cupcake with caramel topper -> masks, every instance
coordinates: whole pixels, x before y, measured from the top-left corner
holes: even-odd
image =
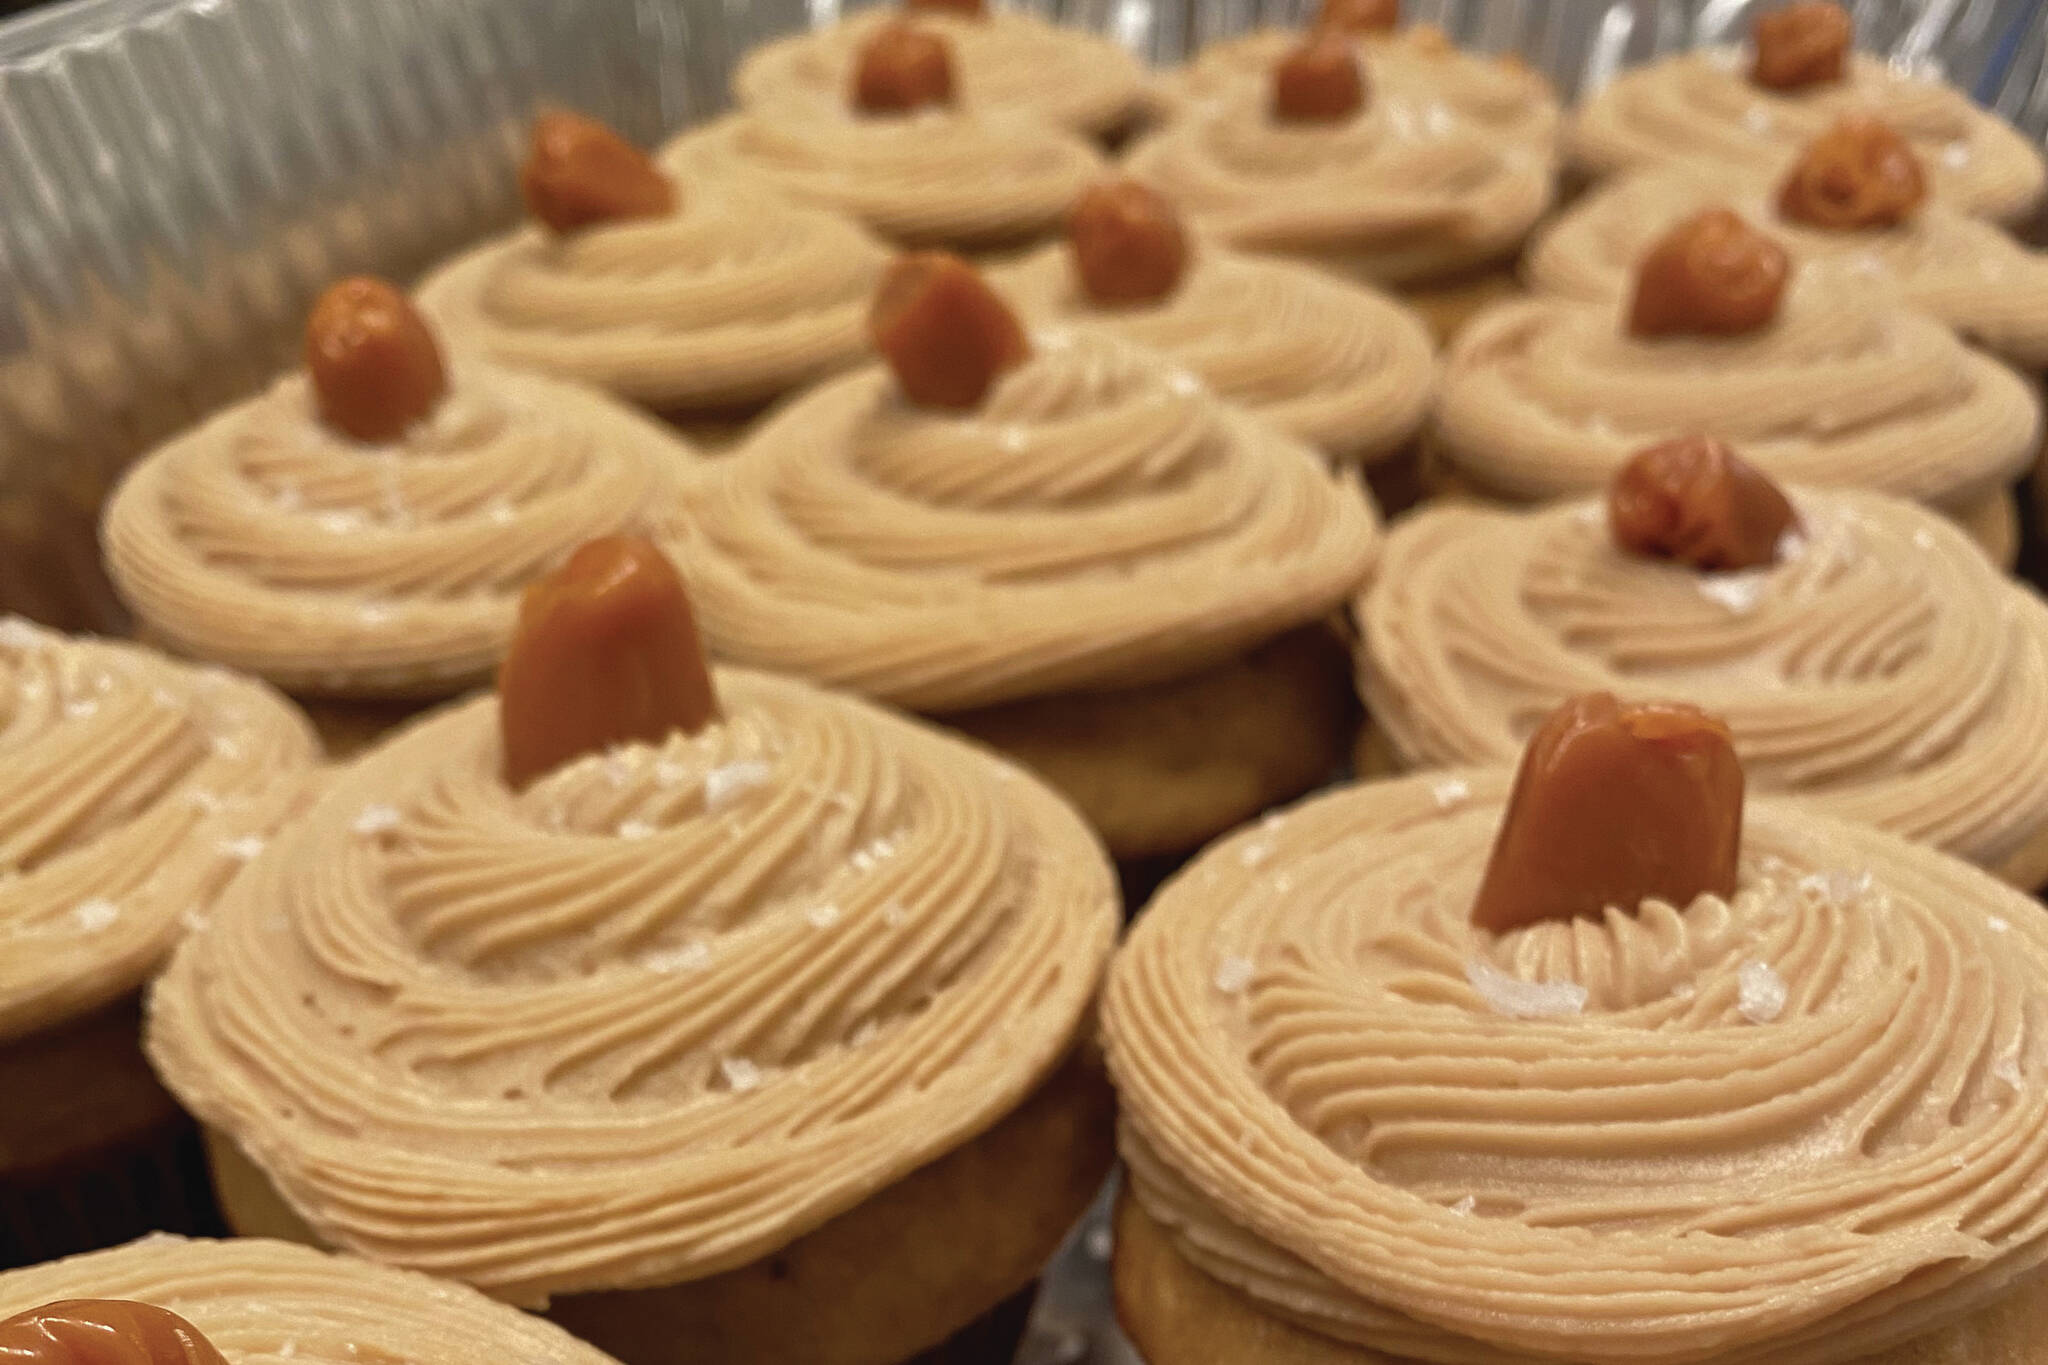
[[[222,1206],[238,1231],[304,1239],[460,1280],[531,1308],[632,1364],[801,1360],[822,1365],[1007,1358],[989,1338],[1020,1329],[1028,1288],[1110,1165],[1108,1091],[1083,1036],[1118,922],[1114,876],[1102,849],[1071,808],[1016,768],[960,740],[863,702],[764,674],[706,668],[682,582],[650,542],[617,536],[588,544],[527,592],[497,692],[427,717],[355,762],[231,890],[206,932],[189,941],[152,997],[149,1050],[165,1079],[205,1122]]]
[[[2048,1055],[2033,1021],[2048,1003],[2048,922],[2027,896],[1934,849],[1788,801],[1745,798],[1745,773],[1727,726],[1693,707],[1591,694],[1568,700],[1531,735],[1519,769],[1477,768],[1362,784],[1311,801],[1213,848],[1165,888],[1113,963],[1103,1014],[1128,1173],[1112,1267],[1120,1318],[1148,1365],[1255,1359],[1301,1365],[1381,1365],[1385,1362],[1688,1361],[1703,1365],[1920,1365],[1939,1360],[2036,1365],[2048,1340],[2048,1199]]]
[[[1771,476],[1791,483],[1872,489],[1927,503],[1961,521],[1995,557],[2009,564],[2017,542],[2011,487],[2034,458],[2039,436],[2039,404],[2027,385],[2002,363],[1963,344],[1948,327],[1857,278],[1792,268],[1785,249],[1730,210],[1718,207],[1688,218],[1651,244],[1635,264],[1629,297],[1619,305],[1543,298],[1501,305],[1477,317],[1446,358],[1431,442],[1452,476],[1482,494],[1531,501],[1598,491],[1641,446],[1696,433],[1724,439]]]
[[[680,136],[661,151],[661,164],[682,181],[735,182],[772,191],[795,202],[840,212],[898,244],[991,251],[1025,245],[1056,230],[1066,208],[1104,167],[1091,143],[1040,118],[980,102],[972,92],[975,69],[962,60],[950,30],[922,13],[874,24],[857,19],[860,41],[850,60],[850,76],[833,98],[750,107]]]
[[[1911,146],[1926,170],[1936,201],[1964,214],[2010,224],[2025,217],[2039,201],[2048,176],[2040,151],[2016,130],[1945,83],[1908,73],[1887,61],[1853,52],[1854,22],[1847,10],[1830,0],[1801,0],[1758,15],[1748,51],[1710,46],[1624,72],[1578,108],[1566,140],[1579,168],[1593,175],[1681,166],[1729,169],[1775,178],[1814,140],[1844,116],[1880,117]]]
[[[861,322],[867,298],[887,259],[885,250],[854,223],[721,178],[671,177],[613,131],[580,115],[550,110],[536,119],[521,182],[532,224],[456,259],[422,285],[419,303],[456,345],[523,369],[584,382],[657,411],[700,438],[715,438],[777,398],[855,362],[864,352]]]
[[[771,420],[740,455],[689,495],[677,543],[715,654],[855,691],[934,716],[1019,758],[1079,804],[1121,859],[1178,853],[1323,780],[1348,741],[1352,702],[1332,673],[1327,615],[1365,578],[1377,549],[1377,515],[1352,476],[1332,473],[1314,451],[1217,399],[1193,373],[1098,330],[1049,328],[1028,336],[1002,299],[958,258],[926,253],[901,260],[877,295],[872,321],[885,364],[818,388]]]

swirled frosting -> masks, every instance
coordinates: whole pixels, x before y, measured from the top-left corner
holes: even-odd
[[[155,451],[132,470],[105,512],[101,536],[113,582],[153,635],[183,653],[243,668],[292,690],[341,695],[448,695],[489,675],[510,635],[521,590],[581,543],[607,533],[651,528],[668,513],[693,457],[690,447],[663,427],[589,389],[477,362],[458,363],[448,398],[398,443],[369,447],[334,432],[317,420],[304,374],[294,374]]]
[[[1708,162],[1771,175],[1781,171],[1815,138],[1848,112],[1879,116],[1912,145],[1927,169],[1936,198],[1963,212],[2005,221],[2021,217],[2038,201],[2048,177],[2040,151],[2009,125],[1945,84],[1904,74],[1879,59],[1856,54],[1845,81],[1793,94],[1766,90],[1749,81],[1744,53],[1732,48],[1711,48],[1680,55],[1623,73],[1578,108],[1566,138],[1572,157],[1595,175],[1678,162]]]
[[[1081,191],[1102,172],[1104,162],[1089,143],[1031,117],[939,109],[912,115],[862,117],[835,108],[818,116],[754,113],[732,115],[685,134],[663,149],[660,160],[683,184],[720,176],[766,186],[795,200],[850,215],[889,239],[908,244],[974,247],[1028,239],[1051,230]]]
[[[1193,375],[1104,333],[1039,331],[1033,358],[1001,379],[980,410],[964,415],[913,408],[880,368],[832,382],[788,407],[689,498],[677,551],[709,642],[721,656],[815,679],[921,710],[948,711],[1079,688],[1133,685],[1184,676],[1323,615],[1363,579],[1377,551],[1377,515],[1353,477],[1332,474],[1312,451],[1218,401]]]
[[[318,746],[307,722],[284,700],[254,681],[172,662],[139,647],[48,632],[17,618],[0,619],[0,756],[8,774],[0,826],[0,1042],[66,1021],[130,993],[155,971],[181,933],[207,915],[215,898],[292,809],[318,760]]]
[[[1048,247],[1003,276],[1002,284],[1032,316],[1101,328],[1169,356],[1202,377],[1220,396],[1341,460],[1371,460],[1395,451],[1415,435],[1428,408],[1435,377],[1434,345],[1424,323],[1394,299],[1296,264],[1244,256],[1215,245],[1199,248],[1177,290],[1156,304],[1103,306],[1090,299],[1076,278],[1068,247]]]
[[[1094,996],[1118,920],[1110,866],[1076,814],[1020,771],[941,733],[858,702],[764,675],[719,672],[724,719],[696,735],[588,756],[514,793],[502,781],[496,698],[486,697],[426,720],[349,768],[225,898],[208,931],[189,940],[154,994],[147,1046],[163,1077],[191,1110],[233,1138],[323,1239],[379,1260],[445,1274],[523,1303],[574,1290],[648,1287],[690,1280],[759,1259],[987,1128],[1015,1106],[1066,1054]]]
[[[725,186],[684,185],[674,215],[609,224],[558,238],[533,227],[479,248],[438,271],[420,290],[420,305],[457,345],[474,348],[508,365],[586,382],[632,400],[665,409],[728,407],[765,402],[855,361],[864,353],[863,318],[888,253],[855,225],[833,214],[788,206],[771,196],[746,194]]]
[[[1034,116],[1087,136],[1107,135],[1125,124],[1137,109],[1144,88],[1144,71],[1130,53],[1109,39],[1013,10],[991,10],[985,17],[969,19],[937,12],[919,13],[915,24],[944,38],[958,67],[959,96],[967,109],[994,114]],[[846,104],[859,52],[877,30],[901,17],[892,9],[877,8],[828,26],[769,42],[753,50],[739,63],[733,78],[733,93],[742,107],[763,111],[788,110],[808,114],[837,111]]]
[[[1344,123],[1291,125],[1272,119],[1262,85],[1234,87],[1138,144],[1126,159],[1129,172],[1167,194],[1206,232],[1240,248],[1299,256],[1375,281],[1409,282],[1442,276],[1511,254],[1552,199],[1553,162],[1546,146],[1477,124],[1443,101],[1421,105],[1375,92],[1360,115]]]
[[[1939,515],[1881,494],[1795,490],[1804,531],[1775,566],[1733,573],[1708,573],[1620,552],[1596,501],[1520,513],[1445,506],[1420,513],[1393,532],[1372,588],[1360,601],[1362,683],[1374,718],[1408,765],[1513,763],[1541,717],[1570,696],[1592,691],[1692,701],[1729,722],[1753,790],[1798,792],[1822,810],[1889,829],[2010,875],[2018,859],[2032,885],[2048,875],[2039,841],[2048,830],[2048,606],[2001,575],[1966,535]]]
[[[1741,338],[1643,340],[1627,334],[1620,305],[1545,299],[1510,302],[1483,313],[1460,335],[1446,360],[1436,420],[1446,455],[1477,483],[1506,495],[1535,499],[1599,490],[1629,454],[1655,441],[1698,432],[1724,439],[1773,476],[1788,482],[1873,488],[1954,509],[1982,499],[2016,480],[2033,458],[2039,423],[2038,402],[2024,383],[2001,363],[1962,344],[1946,326],[1853,282],[1805,272],[1796,278],[1773,325]]]
[[[1775,183],[1733,172],[1667,170],[1624,176],[1594,191],[1541,233],[1525,256],[1525,274],[1537,290],[1592,301],[1621,300],[1632,289],[1631,267],[1665,231],[1701,210],[1731,206],[1787,248],[1801,264],[1895,287],[1909,304],[1941,319],[1978,344],[2030,369],[2048,368],[2048,257],[2024,247],[1998,228],[1937,201],[1924,206],[1908,222],[1893,228],[1841,232],[1816,229],[1778,216]]]
[[[0,1319],[66,1298],[115,1298],[145,1302],[173,1311],[194,1325],[232,1365],[258,1361],[301,1361],[327,1365],[359,1365],[363,1362],[431,1361],[438,1365],[501,1365],[510,1360],[536,1365],[610,1365],[611,1358],[545,1321],[489,1299],[469,1287],[265,1238],[205,1241],[157,1235],[124,1246],[0,1274]]]
[[[1924,1334],[1991,1301],[2048,1259],[2048,921],[2026,896],[1935,850],[1785,803],[1751,802],[1736,895],[1609,910],[1605,921],[1548,922],[1496,939],[1468,919],[1512,774],[1495,767],[1366,784],[1317,800],[1218,845],[1156,898],[1114,963],[1103,1018],[1134,1193],[1187,1259],[1272,1314],[1391,1356],[1436,1365],[1839,1365]]]

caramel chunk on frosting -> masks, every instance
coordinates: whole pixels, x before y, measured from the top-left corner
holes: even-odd
[[[1893,227],[1907,220],[1925,201],[1929,192],[1925,172],[1911,145],[1882,120],[1866,115],[1848,114],[1808,146],[1783,183],[1778,198],[1779,212],[1790,221],[1833,231]]]
[[[919,406],[965,411],[979,405],[999,375],[1028,359],[1031,345],[1013,311],[966,261],[947,252],[916,252],[901,257],[883,278],[870,311],[869,328],[873,342],[890,367],[904,396]]]
[[[1745,569],[1774,563],[1785,535],[1799,526],[1798,517],[1786,495],[1766,474],[1736,454],[1726,443],[1700,434],[1655,444],[1637,453],[1618,471],[1608,490],[1607,509],[1613,540],[1631,554],[1676,561],[1700,569],[1718,571]]]
[[[1732,336],[1754,332],[1775,320],[1789,276],[1789,256],[1779,244],[1755,229],[1731,209],[1710,209],[1683,221],[1653,245],[1640,261],[1628,322],[1630,333],[1646,339],[1673,335]]]
[[[347,278],[327,288],[310,314],[305,334],[304,359],[320,421],[329,428],[360,441],[380,444],[394,440],[434,410],[449,387],[440,348],[427,324],[403,292],[384,280],[366,276]]]
[[[531,217],[561,235],[596,224],[668,215],[676,208],[675,188],[647,154],[601,122],[566,110],[548,110],[535,119],[528,154],[520,174],[520,188]]]
[[[1275,120],[1286,123],[1335,123],[1350,119],[1365,106],[1366,80],[1359,58],[1347,36],[1335,30],[1319,31],[1284,56],[1275,67],[1270,106]]]
[[[11,1365],[226,1365],[218,1349],[185,1318],[153,1304],[117,1299],[69,1299],[50,1303],[0,1322],[0,1359]]]
[[[1185,273],[1189,254],[1186,233],[1175,208],[1161,195],[1138,181],[1126,179],[1093,185],[1077,203],[1069,219],[1068,236],[1077,273],[1087,294],[1098,303],[1113,304],[1147,302],[1164,298],[1175,290]]]
[[[1753,28],[1754,56],[1751,75],[1755,84],[1774,90],[1791,91],[1843,80],[1854,35],[1853,21],[1847,10],[1832,0],[1804,0],[1758,17]]]
[[[952,104],[956,92],[951,49],[943,37],[900,21],[880,28],[862,47],[855,66],[853,100],[856,109],[866,113],[885,114],[909,113],[928,106]]]

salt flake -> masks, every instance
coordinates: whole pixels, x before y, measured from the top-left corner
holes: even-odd
[[[119,909],[112,901],[102,898],[92,898],[78,904],[72,911],[72,918],[81,931],[89,933],[100,932],[111,926],[119,917]]]
[[[261,854],[266,845],[266,841],[262,836],[252,834],[221,840],[217,845],[217,850],[223,855],[246,862],[254,860]]]
[[[757,760],[745,760],[719,766],[706,773],[704,781],[706,809],[714,811],[721,809],[752,788],[765,784],[772,773],[767,763]]]
[[[1248,958],[1237,955],[1226,956],[1219,964],[1214,975],[1214,985],[1219,992],[1231,995],[1239,994],[1250,984],[1255,970],[1254,963]]]
[[[1460,1216],[1470,1216],[1475,1212],[1477,1203],[1476,1197],[1468,1194],[1460,1199],[1450,1206],[1450,1212]]]
[[[1085,1239],[1085,1248],[1090,1257],[1101,1262],[1107,1262],[1112,1258],[1114,1247],[1114,1238],[1112,1230],[1106,1225],[1097,1225],[1089,1230]]]
[[[1745,615],[1754,611],[1761,600],[1766,584],[1763,576],[1752,574],[1703,575],[1695,585],[1700,595],[1716,602],[1733,615]]]
[[[677,948],[660,950],[648,953],[640,961],[646,970],[660,974],[670,974],[700,971],[709,965],[711,958],[710,946],[703,942],[693,942]]]
[[[2001,934],[2009,932],[2011,926],[2009,921],[2002,917],[1994,915],[1988,917],[1986,923],[1990,932]]]
[[[2000,1058],[1991,1070],[1993,1077],[2003,1082],[2016,1091],[2022,1088],[2024,1077],[2017,1060],[2009,1055]]]
[[[735,1093],[745,1093],[759,1087],[762,1078],[759,1068],[750,1061],[738,1058],[727,1058],[720,1061],[720,1069],[730,1089]]]
[[[1271,857],[1271,846],[1262,842],[1255,842],[1246,845],[1241,849],[1239,855],[1242,865],[1249,869],[1254,869],[1265,863]]]
[[[402,818],[396,807],[386,804],[374,804],[364,807],[352,823],[352,830],[359,835],[371,837],[394,830],[400,825]]]
[[[617,829],[617,837],[626,840],[642,840],[652,837],[657,831],[654,825],[644,820],[630,819],[621,823]]]
[[[47,643],[47,637],[43,631],[31,622],[19,616],[7,616],[0,619],[0,648],[18,651],[26,651],[36,649]]]
[[[1776,971],[1767,964],[1757,961],[1743,963],[1738,972],[1738,1009],[1744,1018],[1754,1024],[1767,1024],[1779,1018],[1787,1003],[1788,993],[1786,984]]]
[[[1517,1019],[1567,1017],[1581,1014],[1588,997],[1587,988],[1569,981],[1534,983],[1510,976],[1480,960],[1469,960],[1465,968],[1466,980],[1496,1014]]]
[[[837,905],[826,903],[811,907],[806,913],[807,920],[813,927],[821,930],[830,928],[838,922],[841,917],[841,910]]]
[[[1470,799],[1471,791],[1469,784],[1464,779],[1452,778],[1435,783],[1431,788],[1432,797],[1439,810],[1448,811],[1456,809]]]

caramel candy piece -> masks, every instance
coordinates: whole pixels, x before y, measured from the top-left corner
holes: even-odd
[[[678,573],[657,547],[638,536],[620,535],[593,540],[577,550],[559,570],[530,584],[523,596],[517,630],[498,677],[505,781],[516,789],[578,757],[631,741],[660,742],[676,730],[695,734],[720,713],[690,602]]]
[[[1188,255],[1187,237],[1177,212],[1165,198],[1138,181],[1124,180],[1095,184],[1079,198],[1069,220],[1069,238],[1077,272],[1088,295],[1098,303],[1115,304],[1154,301],[1172,293],[1184,274]]]
[[[1774,90],[1791,91],[1843,79],[1854,36],[1853,20],[1845,8],[1831,0],[1803,0],[1757,18],[1753,27],[1754,56],[1752,79],[1755,84]]]
[[[1657,444],[1637,453],[1616,473],[1608,492],[1608,519],[1614,540],[1624,551],[1715,571],[1744,569],[1774,563],[1784,534],[1799,527],[1798,517],[1787,497],[1770,478],[1719,440],[1697,435]]]
[[[324,425],[364,443],[392,442],[432,412],[446,392],[448,382],[440,349],[426,322],[402,291],[382,279],[364,276],[341,280],[322,293],[310,314],[305,332],[304,359],[318,415]]]
[[[1650,338],[1672,335],[1731,336],[1755,331],[1775,319],[1789,273],[1789,259],[1783,248],[1728,209],[1710,209],[1682,222],[1654,244],[1640,261],[1628,329],[1636,336]]]
[[[1316,24],[1317,29],[1328,29],[1355,36],[1393,31],[1400,22],[1400,0],[1323,0]]]
[[[968,263],[949,252],[916,252],[900,257],[885,275],[872,302],[868,322],[872,342],[889,364],[905,397],[923,407],[965,410],[978,406],[999,375],[1030,358],[1030,342],[1013,312]]]
[[[987,18],[986,0],[905,0],[905,9],[913,13],[925,12],[978,20]]]
[[[1651,898],[1684,908],[1702,893],[1730,897],[1735,891],[1743,812],[1744,774],[1725,723],[1693,707],[1675,703],[1621,704],[1609,693],[1572,698],[1551,714],[1531,739],[1524,754],[1472,915],[1474,925],[1497,934],[1548,919],[1599,918],[1610,905],[1629,912]]]
[[[674,186],[647,155],[601,122],[565,110],[543,111],[534,122],[528,156],[520,173],[520,189],[531,216],[558,234],[566,234],[593,224],[667,215],[677,206]]]
[[[1808,147],[1781,187],[1778,209],[1786,219],[1824,229],[1842,231],[1895,226],[1906,219],[1925,201],[1928,191],[1925,173],[1911,146],[1885,123],[1867,115],[1846,115]]]
[[[904,23],[892,23],[878,30],[863,46],[856,66],[853,103],[862,112],[882,114],[908,113],[929,105],[948,105],[954,101],[954,80],[950,49],[944,38]]]
[[[135,1301],[104,1299],[80,1299],[53,1302],[0,1322],[0,1360],[10,1365],[226,1365],[222,1356],[209,1340],[185,1319],[161,1307]]]
[[[1271,105],[1273,118],[1283,122],[1339,122],[1355,116],[1364,106],[1366,90],[1364,73],[1353,45],[1347,37],[1333,30],[1316,33],[1281,59],[1274,72]]]

